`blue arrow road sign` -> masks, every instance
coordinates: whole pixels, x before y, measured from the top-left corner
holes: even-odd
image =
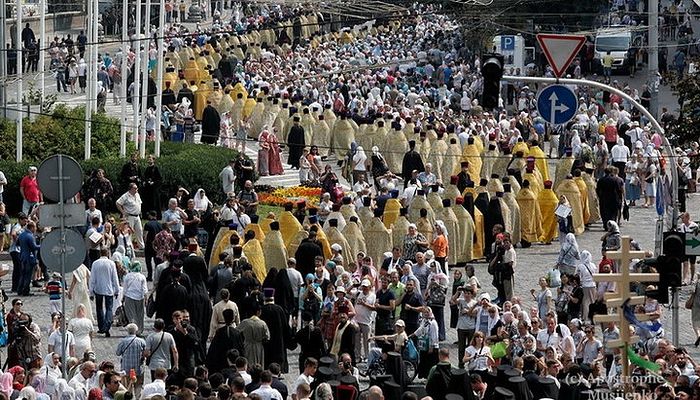
[[[578,107],[578,99],[571,89],[562,85],[551,85],[540,91],[537,100],[537,105],[540,116],[546,121],[554,125],[558,125],[566,123],[572,119],[575,115]]]

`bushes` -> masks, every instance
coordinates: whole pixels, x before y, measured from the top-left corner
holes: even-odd
[[[69,109],[64,106],[57,106],[53,116],[41,116],[32,122],[24,121],[24,150],[25,162],[15,163],[15,127],[12,121],[0,120],[0,139],[6,146],[0,146],[0,171],[4,172],[8,182],[5,187],[3,197],[10,213],[15,215],[21,208],[21,196],[19,192],[19,183],[30,165],[39,166],[42,160],[58,152],[71,156],[79,161],[87,178],[93,169],[102,168],[114,187],[116,197],[124,193],[119,181],[119,175],[126,160],[118,157],[120,132],[118,121],[103,114],[95,114],[93,120],[92,159],[83,162],[84,150],[84,112],[83,108]],[[161,198],[164,208],[168,198],[174,195],[178,187],[186,187],[192,194],[199,188],[203,188],[212,202],[222,204],[224,198],[219,177],[220,170],[227,165],[229,159],[237,157],[237,152],[233,150],[205,145],[165,142],[161,142],[161,156],[156,162],[164,179],[161,189]],[[147,154],[153,154],[154,143],[148,143]],[[128,154],[134,151],[135,147],[133,142],[128,142]],[[146,167],[146,160],[140,160],[142,174]]]

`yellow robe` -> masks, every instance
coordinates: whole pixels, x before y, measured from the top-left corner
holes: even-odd
[[[350,218],[354,216],[358,218],[358,224],[362,229],[362,222],[359,217],[359,216],[355,210],[354,205],[352,204],[343,204],[340,208],[340,212],[343,216],[347,224],[348,223],[350,222]]]
[[[434,223],[432,223],[426,218],[418,218],[415,223],[417,227],[417,231],[424,235],[428,242],[432,242],[434,229]]]
[[[579,235],[585,231],[585,226],[583,220],[583,210],[580,191],[576,182],[572,179],[565,179],[559,186],[556,191],[558,196],[565,195],[569,202],[572,209],[571,213],[574,227],[574,234]]]
[[[550,176],[547,156],[539,146],[531,146],[526,156],[529,157],[535,157],[535,163],[537,170],[541,173],[543,181],[550,180]]]
[[[523,181],[528,180],[530,183],[530,188],[535,194],[535,196],[538,196],[539,192],[544,189],[544,184],[536,169],[529,173],[524,173],[522,176]]]
[[[468,169],[468,173],[472,181],[478,183],[480,180],[480,176],[482,165],[482,161],[478,147],[474,144],[468,144],[464,149],[462,156],[462,161],[469,161]]]
[[[216,256],[212,256],[209,261],[209,268],[215,267],[218,263],[218,255],[222,253],[227,250],[230,246],[230,238],[234,235],[238,236],[237,230],[227,229],[220,229],[214,241],[213,249],[211,254]]]
[[[480,259],[484,257],[483,251],[485,244],[484,221],[484,217],[480,210],[475,207],[474,210],[475,215],[476,237],[476,242],[474,246],[473,254],[475,259]]]
[[[455,264],[457,259],[458,254],[462,251],[463,239],[459,231],[457,218],[452,208],[450,207],[444,207],[436,213],[436,219],[442,220],[448,232],[447,239],[448,237],[448,264]]]
[[[293,238],[287,246],[287,254],[291,255],[295,255],[298,248],[301,243],[304,239],[308,238],[308,232],[305,230],[301,230],[295,234]]]
[[[357,211],[359,218],[360,225],[364,228],[374,216],[373,212],[372,211],[369,207],[363,207]]]
[[[392,243],[394,246],[398,246],[403,249],[405,235],[407,234],[410,223],[408,219],[404,216],[399,216],[396,220],[391,227],[392,235]]]
[[[242,118],[244,119],[248,119],[251,115],[257,103],[255,99],[249,96],[245,101],[244,104],[242,114]]]
[[[311,143],[318,146],[319,150],[319,154],[322,156],[326,156],[329,154],[330,146],[330,129],[327,123],[324,118],[324,120],[317,120],[313,128],[313,138]]]
[[[262,229],[260,225],[261,224],[253,223],[249,223],[245,228],[245,232],[250,231],[252,230],[255,234],[255,238],[259,240],[262,244],[265,238],[265,234]]]
[[[350,148],[351,143],[355,140],[356,131],[348,120],[341,118],[335,122],[332,134],[332,140],[334,144],[334,148],[339,156],[343,156]]]
[[[294,238],[298,232],[303,230],[302,226],[294,215],[289,211],[282,211],[279,217],[280,227],[285,246],[289,247],[290,243]]]
[[[547,244],[552,242],[558,235],[558,220],[555,214],[555,210],[558,205],[558,198],[552,189],[545,189],[539,193],[538,202],[540,209],[542,224],[541,222],[543,232],[540,238],[540,241]]]
[[[427,217],[432,228],[435,220],[434,216],[434,212],[432,207],[425,197],[416,195],[414,197],[409,205],[408,217],[409,221],[417,221],[420,216],[420,210],[424,207],[427,211]]]
[[[456,200],[457,197],[461,197],[461,195],[456,185],[450,184],[445,189],[442,195],[443,200],[444,199],[449,199],[453,205],[455,204]]]
[[[519,192],[516,198],[521,211],[521,229],[522,239],[523,239],[529,242],[537,242],[542,237],[543,231],[541,221],[541,214],[537,196],[530,188],[522,188]]]
[[[342,232],[350,248],[349,252],[348,257],[352,258],[356,257],[359,252],[362,252],[366,254],[367,249],[363,232],[360,228],[358,224],[352,222],[348,222]]]
[[[331,243],[329,241],[327,236],[320,225],[318,223],[310,225],[318,227],[317,235],[317,239],[321,244],[323,251],[325,259],[330,259],[332,256],[332,252],[330,247]]]
[[[393,130],[388,133],[382,149],[385,151],[384,155],[388,166],[391,172],[397,174],[401,173],[403,157],[408,149],[408,142],[404,134],[399,130]]]
[[[573,179],[577,185],[579,189],[582,207],[583,221],[584,225],[590,224],[590,215],[588,198],[589,199],[588,189],[586,184],[582,177],[574,177]]]
[[[270,225],[271,223],[275,221],[275,220],[276,219],[267,217],[260,220],[260,226],[262,230],[263,233],[267,235],[271,230]]]
[[[486,188],[489,194],[489,198],[491,198],[495,197],[497,192],[504,192],[504,189],[501,180],[496,178],[491,178],[488,182]]]
[[[558,192],[558,186],[565,180],[567,175],[571,173],[571,169],[573,165],[574,161],[573,156],[568,157],[564,156],[566,157],[561,158],[558,163],[556,169],[556,176],[554,184],[554,190]]]
[[[432,143],[430,153],[428,158],[428,162],[432,164],[433,172],[435,173],[438,182],[445,182],[446,178],[449,182],[449,176],[445,177],[442,174],[443,170],[443,166],[445,159],[445,155],[447,154],[448,146],[446,142],[442,139],[437,139]]]
[[[274,267],[280,270],[286,267],[286,263],[288,258],[288,254],[280,231],[270,231],[265,237],[262,243],[263,252],[267,271]]]
[[[188,60],[185,67],[184,72],[184,76],[188,84],[192,84],[193,81],[196,85],[198,83],[199,73],[199,66],[195,60]]]
[[[383,260],[383,254],[392,248],[392,237],[391,230],[386,228],[380,218],[374,216],[365,227],[364,230],[364,234],[366,241],[367,253],[372,259],[375,265],[379,265]]]
[[[511,233],[512,244],[520,243],[522,226],[521,223],[521,212],[519,204],[514,193],[510,192],[505,192],[503,198],[507,205],[510,211],[511,223],[512,228]]]
[[[386,202],[383,215],[383,222],[386,228],[391,229],[391,227],[399,217],[401,206],[400,200],[394,198],[390,198]]]
[[[198,88],[194,95],[195,97],[194,101],[195,117],[199,122],[202,118],[204,108],[208,105],[206,104],[208,96],[211,92],[211,89],[207,83],[201,82]]]
[[[330,243],[340,245],[344,259],[345,265],[355,256],[351,252],[351,248],[346,238],[337,227],[329,227],[326,234]]]
[[[519,153],[517,152],[522,152],[523,156],[523,157],[527,157],[528,153],[529,153],[529,149],[526,143],[524,142],[517,142],[513,147],[511,151],[513,155]]]
[[[492,174],[497,174],[501,177],[503,177],[506,171],[500,171],[494,170],[495,165],[496,166],[499,159],[499,154],[497,149],[485,151],[482,156],[482,163],[481,178],[490,179]],[[505,170],[505,167],[502,169]]]
[[[455,262],[460,264],[469,262],[474,259],[474,236],[475,226],[474,221],[468,211],[461,204],[453,204],[451,207],[457,219],[457,229],[461,245],[457,252],[456,258]]]
[[[587,191],[588,201],[589,215],[588,223],[594,223],[600,221],[599,203],[597,195],[595,191],[596,184],[593,178],[590,174],[583,172],[582,177],[587,186],[590,190]]]
[[[263,282],[267,274],[267,270],[265,264],[265,259],[263,250],[260,242],[255,237],[243,245],[243,251],[248,261],[252,265],[253,272],[259,281]]]
[[[459,172],[461,155],[461,148],[459,144],[449,144],[444,158],[441,172],[442,180],[441,182],[446,185],[450,180],[451,176],[455,175]]]

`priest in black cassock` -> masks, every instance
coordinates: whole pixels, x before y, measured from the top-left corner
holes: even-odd
[[[404,180],[404,189],[412,177],[412,173],[415,169],[419,172],[424,171],[424,166],[423,161],[420,154],[415,150],[416,142],[414,139],[409,142],[409,150],[405,154],[403,158],[401,175]]]
[[[289,148],[288,164],[293,168],[299,169],[299,160],[302,155],[303,148],[306,146],[304,136],[305,135],[304,128],[300,124],[300,118],[296,115],[293,119],[293,125],[290,130],[287,140]]]
[[[166,81],[165,83],[166,87],[163,91],[162,94],[162,98],[161,96],[163,106],[174,106],[177,102],[176,96],[175,93],[171,87],[171,83],[170,81]]]
[[[218,372],[227,367],[228,367],[227,352],[231,349],[236,349],[241,354],[243,354],[244,340],[242,334],[234,327],[234,311],[230,309],[226,309],[222,312],[225,325],[217,330],[212,340],[207,353],[206,366],[211,374]]]
[[[319,256],[323,257],[323,251],[321,245],[316,238],[316,232],[310,230],[308,239],[303,239],[298,248],[294,256],[297,262],[297,268],[301,275],[305,276],[310,273],[315,273],[315,258]]]
[[[211,101],[207,101],[207,105],[203,111],[202,118],[202,126],[201,143],[211,144],[215,144],[219,138],[220,130],[220,125],[221,119],[218,111],[212,106]]]
[[[289,317],[285,311],[278,305],[274,303],[275,292],[275,288],[264,288],[264,303],[261,308],[260,318],[267,324],[270,332],[270,340],[264,343],[265,369],[272,363],[276,363],[280,365],[284,373],[288,373],[289,369],[287,358],[287,347],[293,345],[293,339],[291,329],[288,322]]]
[[[473,188],[473,182],[468,172],[469,162],[467,161],[462,161],[460,165],[461,165],[461,171],[457,175],[458,178],[457,187],[460,193],[464,193],[465,189],[470,186],[470,181]]]
[[[313,315],[309,312],[304,312],[302,315],[303,326],[295,335],[295,343],[300,346],[299,361],[299,373],[301,374],[304,369],[304,363],[308,357],[312,357],[318,360],[326,354],[325,342],[320,328],[313,323]]]

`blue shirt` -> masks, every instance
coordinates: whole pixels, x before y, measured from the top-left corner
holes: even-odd
[[[102,257],[94,262],[93,261],[90,277],[89,288],[90,286],[91,295],[116,296],[119,292],[119,284],[117,276],[116,267],[115,263],[106,257]]]
[[[172,221],[177,221],[176,224],[170,226],[171,232],[180,233],[182,228],[182,218],[179,212],[175,210],[176,211],[168,209],[169,210],[164,211],[162,215],[163,221],[164,223],[168,223]]]
[[[36,263],[37,260],[36,253],[40,248],[40,246],[36,244],[36,239],[33,232],[27,229],[26,229],[18,236],[17,243],[20,249],[20,261],[24,263]]]

